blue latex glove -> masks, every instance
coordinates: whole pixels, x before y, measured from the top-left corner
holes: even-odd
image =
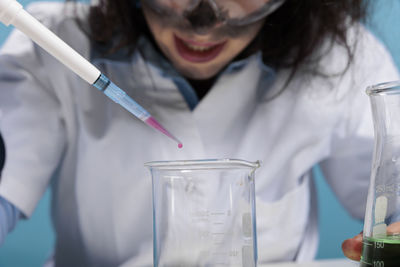
[[[8,233],[13,230],[16,224],[19,219],[21,214],[19,210],[12,204],[2,197],[0,197],[0,247],[4,242],[5,238]]]

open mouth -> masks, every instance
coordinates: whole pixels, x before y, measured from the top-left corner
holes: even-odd
[[[201,43],[192,41],[184,40],[174,35],[175,44],[178,52],[181,57],[188,61],[196,63],[204,63],[212,60],[219,55],[226,43],[226,41],[219,43]]]

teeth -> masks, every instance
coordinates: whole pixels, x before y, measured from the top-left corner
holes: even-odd
[[[185,43],[186,46],[192,50],[202,52],[208,51],[212,49],[214,47],[212,46],[205,47],[201,46],[197,46],[187,43]]]

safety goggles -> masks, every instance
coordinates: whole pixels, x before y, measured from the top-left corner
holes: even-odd
[[[264,18],[276,10],[283,4],[285,0],[142,0],[142,3],[148,6],[153,10],[161,15],[178,17],[189,20],[193,17],[203,16],[203,19],[212,19],[213,21],[222,23],[233,26],[244,26],[255,22]]]

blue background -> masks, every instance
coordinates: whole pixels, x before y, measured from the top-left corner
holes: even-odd
[[[42,266],[51,251],[55,238],[51,225],[49,215],[49,211],[50,191],[48,191],[42,199],[30,220],[19,222],[15,230],[9,234],[4,245],[0,249],[0,267],[28,267]],[[320,244],[317,256],[319,259],[344,257],[341,251],[341,242],[346,239],[358,233],[362,230],[363,223],[352,219],[337,201],[332,192],[325,182],[318,168],[314,168],[319,200]],[[368,23],[368,27],[382,40],[391,52],[398,67],[400,68],[400,0],[373,0],[374,4],[374,9],[371,17]],[[0,24],[0,44],[4,41],[11,29]],[[34,1],[31,0],[20,0],[19,2],[24,5]]]

